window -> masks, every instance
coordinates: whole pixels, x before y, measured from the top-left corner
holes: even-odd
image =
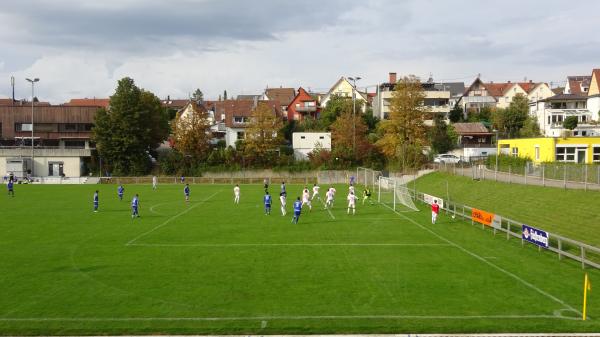
[[[535,146],[535,160],[538,161],[540,160],[540,150],[539,146]]]
[[[596,163],[600,163],[600,147],[596,146],[593,149],[593,162]]]
[[[306,137],[304,136],[299,137],[302,139],[306,139]]]
[[[234,116],[234,123],[247,123],[249,119],[248,117],[240,116]]]
[[[574,147],[556,147],[556,161],[563,162],[575,162],[575,156],[576,148]]]
[[[551,116],[548,116],[548,124],[551,124]]]
[[[512,150],[512,156],[514,157],[518,157],[518,147],[513,147]]]
[[[38,124],[34,124],[34,130],[37,132],[56,132],[57,130],[57,126],[56,124],[46,123],[36,123]]]
[[[237,138],[238,140],[242,140],[245,139],[245,132],[237,132]]]
[[[78,148],[82,149],[85,148],[85,141],[81,140],[65,140],[64,143],[65,148]]]
[[[59,124],[59,131],[62,132],[77,132],[77,124],[71,123],[67,123],[65,124]]]
[[[587,131],[581,131],[581,136],[587,136]]]
[[[326,137],[322,136],[319,136],[319,139],[324,139]]]
[[[580,118],[580,122],[585,123],[587,120],[587,116],[585,115],[581,115]]]

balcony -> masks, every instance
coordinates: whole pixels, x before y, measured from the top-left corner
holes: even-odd
[[[296,111],[302,113],[309,113],[316,112],[316,106],[299,106],[295,108]]]
[[[589,110],[585,109],[546,109],[546,112],[550,114],[567,115],[586,115],[591,116],[592,113]]]
[[[90,157],[92,149],[76,148],[43,147],[34,147],[34,156],[37,157]],[[31,157],[31,147],[0,147],[0,157]]]

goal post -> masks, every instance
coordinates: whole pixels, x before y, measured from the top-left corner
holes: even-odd
[[[396,211],[419,211],[418,207],[415,204],[411,192],[407,186],[398,182],[396,179],[383,177],[379,177],[378,182],[378,190],[379,192],[378,201],[383,204]]]
[[[357,185],[362,185],[369,188],[371,191],[371,193],[379,192],[378,185],[378,178],[383,175],[381,171],[373,170],[368,168],[360,167],[356,168],[356,181]]]

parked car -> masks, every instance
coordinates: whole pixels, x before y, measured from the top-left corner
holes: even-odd
[[[441,155],[436,155],[434,158],[434,163],[447,163],[456,164],[461,162],[460,158],[458,156],[451,154],[439,154]]]

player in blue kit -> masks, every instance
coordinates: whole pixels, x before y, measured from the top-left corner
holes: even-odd
[[[271,210],[272,198],[271,196],[267,191],[263,199],[265,208],[265,215],[270,215]]]
[[[135,217],[140,217],[139,212],[139,199],[138,194],[135,194],[135,195],[132,200],[131,204],[132,212],[132,219]]]
[[[14,197],[14,183],[12,179],[9,179],[8,182],[7,186],[8,194],[9,195],[13,197]]]
[[[123,199],[124,191],[124,187],[121,185],[119,185],[118,188],[117,193],[118,191],[118,196],[121,202]]]
[[[190,194],[190,189],[189,184],[186,184],[184,188],[184,193],[186,202],[189,202]]]
[[[100,191],[96,190],[93,197],[94,212],[98,212],[99,202],[99,192]]]
[[[292,221],[293,224],[297,224],[300,216],[301,215],[302,203],[299,196],[297,199],[294,203],[293,205],[294,215]]]

